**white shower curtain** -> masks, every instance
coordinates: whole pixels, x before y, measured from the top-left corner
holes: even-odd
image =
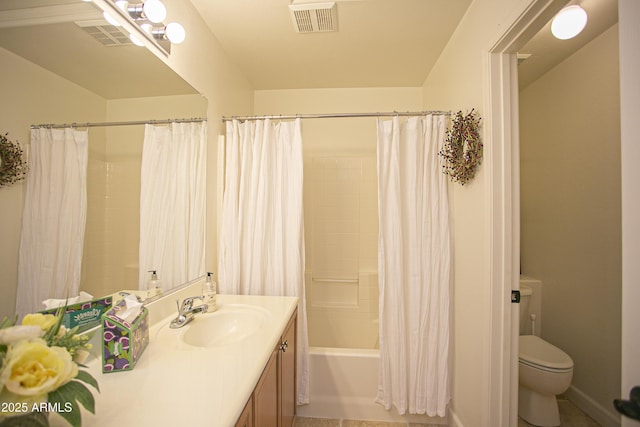
[[[163,290],[168,290],[205,273],[205,243],[206,157],[207,123],[172,123],[171,126],[145,125],[141,173],[140,216],[139,273],[139,289],[145,289],[150,276],[149,270],[156,270]]]
[[[80,280],[86,218],[86,179],[88,155],[88,130],[80,131],[71,128],[59,129],[38,128],[31,131],[29,170],[27,175],[19,255],[16,313],[21,316],[27,313],[45,309],[41,301],[51,298],[61,299],[78,296]]]
[[[448,357],[449,343],[449,299],[451,275],[451,256],[447,186],[438,155],[445,136],[445,117],[431,116],[410,118],[404,123],[397,117],[386,121],[378,120],[379,272],[380,300],[380,354],[379,385],[376,401],[389,410],[393,404],[401,415],[406,412],[442,417],[446,415],[446,406],[450,398]]]
[[[273,123],[269,120],[239,122],[235,120],[227,124],[226,159],[219,261],[219,284],[221,292],[235,294],[298,296],[298,356],[297,403],[308,403],[308,349],[304,281],[305,256],[304,248],[303,201],[303,161],[300,118],[294,121]]]

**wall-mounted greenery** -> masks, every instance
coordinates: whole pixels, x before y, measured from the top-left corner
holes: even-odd
[[[472,109],[469,113],[465,115],[460,111],[457,112],[455,117],[452,122],[452,126],[447,135],[444,148],[438,153],[444,158],[443,172],[451,177],[454,182],[458,182],[463,185],[471,180],[475,175],[476,170],[482,161],[483,151],[483,145],[480,139],[479,129],[480,119]]]
[[[23,151],[17,142],[13,142],[7,138],[8,134],[0,135],[0,187],[11,185],[24,179],[27,172],[27,164],[23,159]]]

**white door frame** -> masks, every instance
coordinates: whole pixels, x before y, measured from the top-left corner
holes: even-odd
[[[488,242],[490,257],[489,274],[491,286],[490,302],[491,306],[489,387],[490,397],[489,426],[517,426],[518,394],[518,353],[517,340],[519,332],[519,306],[510,302],[511,290],[519,289],[520,247],[520,219],[518,85],[516,52],[566,4],[568,0],[532,0],[508,22],[513,22],[489,47],[486,62],[488,71],[485,82],[487,93],[485,109],[487,118],[485,134],[487,139],[488,153],[486,160],[489,176],[488,182],[490,231]]]

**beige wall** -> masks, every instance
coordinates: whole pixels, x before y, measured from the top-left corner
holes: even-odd
[[[454,416],[452,423],[456,425],[490,427],[490,409],[492,405],[490,369],[492,360],[498,360],[501,356],[491,354],[491,300],[493,285],[490,279],[491,256],[489,252],[491,227],[490,207],[491,197],[489,175],[486,171],[492,152],[492,145],[487,133],[487,112],[484,107],[489,106],[487,69],[488,53],[498,39],[513,23],[533,0],[474,0],[423,85],[424,108],[434,108],[467,111],[474,107],[483,119],[484,162],[474,180],[465,186],[453,185],[450,199],[453,210],[454,242],[454,267],[452,357],[452,409]],[[503,362],[502,367],[507,370],[508,362]]]
[[[618,42],[616,25],[520,92],[521,172],[521,256],[523,274],[543,280],[542,316],[544,320],[543,338],[566,351],[574,361],[573,388],[568,397],[583,394],[592,399],[608,411],[612,412],[611,402],[620,392],[621,231],[620,136]]]
[[[31,124],[100,121],[104,119],[107,105],[104,99],[73,84],[21,58],[6,50],[0,48],[0,62],[2,66],[2,77],[0,81],[0,91],[3,100],[0,104],[0,132],[9,134],[9,139],[20,142],[23,149],[29,146],[29,128]],[[15,308],[18,262],[18,252],[20,235],[24,184],[20,183],[9,187],[0,188],[0,283],[0,318],[13,315]]]

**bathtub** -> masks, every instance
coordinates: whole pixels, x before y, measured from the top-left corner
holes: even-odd
[[[388,411],[374,401],[377,393],[379,350],[375,349],[354,349],[315,347],[309,347],[309,384],[310,388],[309,397],[310,404],[297,406],[297,415],[303,417],[378,421],[407,422],[429,424],[447,424],[445,418],[433,417],[411,414],[399,415],[395,409]]]

